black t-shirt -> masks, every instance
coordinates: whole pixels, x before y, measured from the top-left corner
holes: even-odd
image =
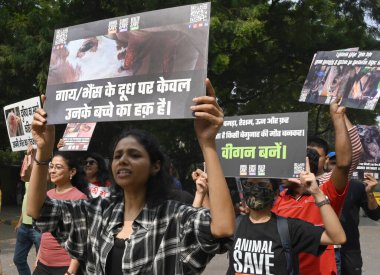
[[[365,185],[361,181],[355,180],[351,180],[344,203],[342,213],[340,220],[347,237],[347,242],[342,246],[341,251],[352,250],[360,250],[359,231],[358,227],[359,225],[359,212],[361,206],[368,217],[374,220],[380,220],[380,207],[373,210],[368,210],[368,200],[367,195],[365,189]]]
[[[287,274],[286,265],[286,259],[285,254],[277,228],[277,217],[273,213],[271,218],[268,222],[255,224],[251,222],[248,216],[243,217],[236,231],[236,235],[231,249],[229,253],[229,269],[227,274],[231,275],[240,274],[253,274],[258,275],[281,274]],[[307,252],[316,255],[320,255],[327,246],[320,246],[320,239],[324,229],[299,219],[288,218],[288,224],[290,237],[294,253]]]

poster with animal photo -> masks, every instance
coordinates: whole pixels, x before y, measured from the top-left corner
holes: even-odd
[[[91,123],[88,122],[84,123],[68,123],[62,138],[63,142],[61,140],[60,143],[64,146],[60,146],[59,151],[87,151],[93,133],[96,125],[96,123]]]
[[[298,177],[300,172],[305,170],[307,127],[308,116],[307,112],[300,112],[298,113],[283,113],[225,117],[224,122],[216,137],[216,143],[218,152],[225,176],[230,177],[265,178],[281,178]]]
[[[357,125],[358,132],[363,149],[359,164],[356,170],[353,174],[353,178],[364,180],[364,175],[368,173],[372,175],[378,180],[380,176],[380,126],[376,125],[371,126],[365,125]]]
[[[55,30],[47,83],[47,97],[44,107],[48,114],[48,124],[56,124],[82,122],[185,118],[193,118],[190,107],[194,97],[205,95],[205,81],[207,70],[209,30],[210,20],[210,3],[196,4],[123,16]]]
[[[20,151],[27,150],[28,144],[36,145],[32,137],[31,129],[31,125],[35,111],[41,106],[40,97],[35,97],[30,99],[29,99],[8,105],[3,108],[5,120],[12,151]]]
[[[308,74],[300,95],[299,101],[320,104],[329,104],[337,98],[341,98],[341,105],[345,107],[372,110],[375,108],[380,96],[380,51],[357,51],[345,50],[342,51],[318,52],[314,57]]]

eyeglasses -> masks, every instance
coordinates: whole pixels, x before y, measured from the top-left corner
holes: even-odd
[[[83,161],[83,166],[90,165],[91,165],[97,164],[97,161],[93,160],[87,160]]]
[[[63,165],[59,164],[54,165],[51,161],[48,166],[48,169],[51,170],[55,169],[58,170],[63,170],[65,167]]]

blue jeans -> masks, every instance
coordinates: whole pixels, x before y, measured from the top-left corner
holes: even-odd
[[[41,234],[35,227],[23,224],[21,224],[17,231],[16,236],[16,243],[13,261],[17,268],[19,275],[30,275],[31,271],[28,265],[27,260],[28,254],[31,248],[34,244],[37,252],[40,246]]]
[[[335,252],[335,257],[337,268],[337,275],[341,275],[341,257],[340,248],[334,248]]]

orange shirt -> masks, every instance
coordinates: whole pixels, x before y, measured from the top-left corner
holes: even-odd
[[[287,194],[287,190],[281,192],[272,209],[274,213],[281,216],[301,219],[318,226],[323,226],[322,217],[321,218],[319,207],[316,206],[314,198],[310,195],[303,195],[297,198]],[[336,266],[334,250],[333,246],[330,245],[322,255],[318,257],[305,253],[299,253],[300,275],[327,275],[336,274]],[[340,212],[341,212],[348,188],[348,183],[342,195],[337,193],[332,181],[331,178],[319,187],[323,193],[329,197],[332,207],[339,217]]]

